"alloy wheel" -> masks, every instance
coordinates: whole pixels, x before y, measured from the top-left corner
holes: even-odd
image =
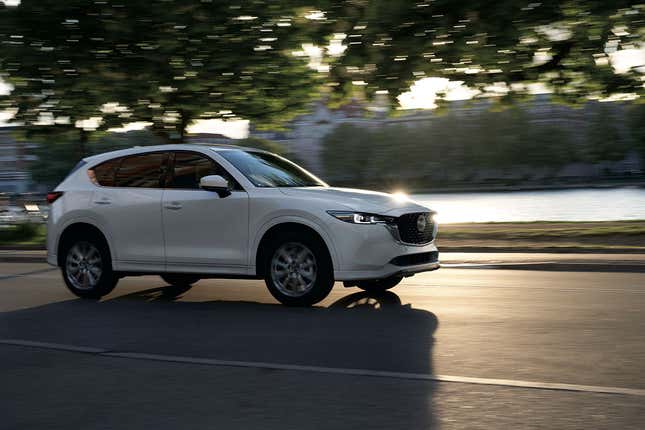
[[[90,290],[96,287],[100,279],[103,272],[103,264],[100,252],[96,246],[89,242],[81,241],[75,244],[68,252],[66,259],[66,275],[69,282],[76,288],[80,290]]]
[[[283,294],[292,297],[299,297],[308,293],[314,286],[316,280],[317,270],[317,266],[316,259],[312,251],[306,246],[300,243],[292,242],[281,245],[275,252],[271,261],[270,271],[273,282],[279,291]]]

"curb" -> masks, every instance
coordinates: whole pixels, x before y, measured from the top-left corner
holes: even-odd
[[[483,246],[477,247],[454,247],[437,245],[441,254],[442,252],[459,253],[536,253],[559,254],[565,253],[588,254],[645,254],[645,248],[615,248],[599,249],[587,248],[565,247],[522,248],[524,247],[508,248],[487,247]]]
[[[46,257],[42,256],[28,256],[10,255],[5,256],[0,256],[0,262],[5,263],[46,263]]]
[[[534,271],[576,272],[587,272],[624,273],[645,273],[645,264],[629,264],[603,263],[581,262],[577,263],[567,262],[561,262],[513,263],[443,263],[440,265],[444,268],[473,269],[519,270]]]

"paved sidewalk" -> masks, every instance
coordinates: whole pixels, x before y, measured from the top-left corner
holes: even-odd
[[[46,250],[18,250],[2,249],[0,252],[0,262],[46,262]]]

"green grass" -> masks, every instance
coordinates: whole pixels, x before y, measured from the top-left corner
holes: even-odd
[[[645,221],[593,222],[548,222],[541,221],[525,223],[488,223],[446,224],[440,226],[438,241],[439,246],[460,248],[477,247],[508,248],[552,248],[611,249],[628,249],[645,250]]]
[[[472,238],[514,239],[559,238],[605,237],[614,236],[645,236],[645,226],[621,227],[614,226],[585,228],[553,228],[531,229],[511,228],[479,230],[476,228],[457,228],[449,226],[444,226],[441,230],[441,236],[445,238],[461,239]]]
[[[24,223],[24,224],[13,225],[0,229],[0,246],[21,245],[45,245],[46,233],[46,226],[43,224]]]

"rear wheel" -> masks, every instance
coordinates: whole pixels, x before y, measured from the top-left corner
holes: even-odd
[[[403,277],[401,276],[392,276],[387,278],[374,280],[370,280],[358,281],[354,284],[358,287],[368,292],[382,292],[390,289],[396,286],[402,281]]]
[[[272,295],[283,304],[291,306],[310,306],[324,299],[332,289],[334,283],[332,262],[325,245],[320,239],[311,234],[290,232],[282,235],[271,243],[267,253],[268,257],[265,262],[265,282]]]
[[[164,282],[168,283],[169,285],[181,287],[189,287],[193,284],[199,281],[201,278],[197,276],[188,274],[163,274],[165,275],[160,275]]]
[[[99,298],[110,293],[119,281],[112,269],[109,250],[104,240],[96,234],[88,234],[83,237],[78,236],[67,240],[63,247],[62,272],[64,281],[69,290],[76,295],[83,298]]]

